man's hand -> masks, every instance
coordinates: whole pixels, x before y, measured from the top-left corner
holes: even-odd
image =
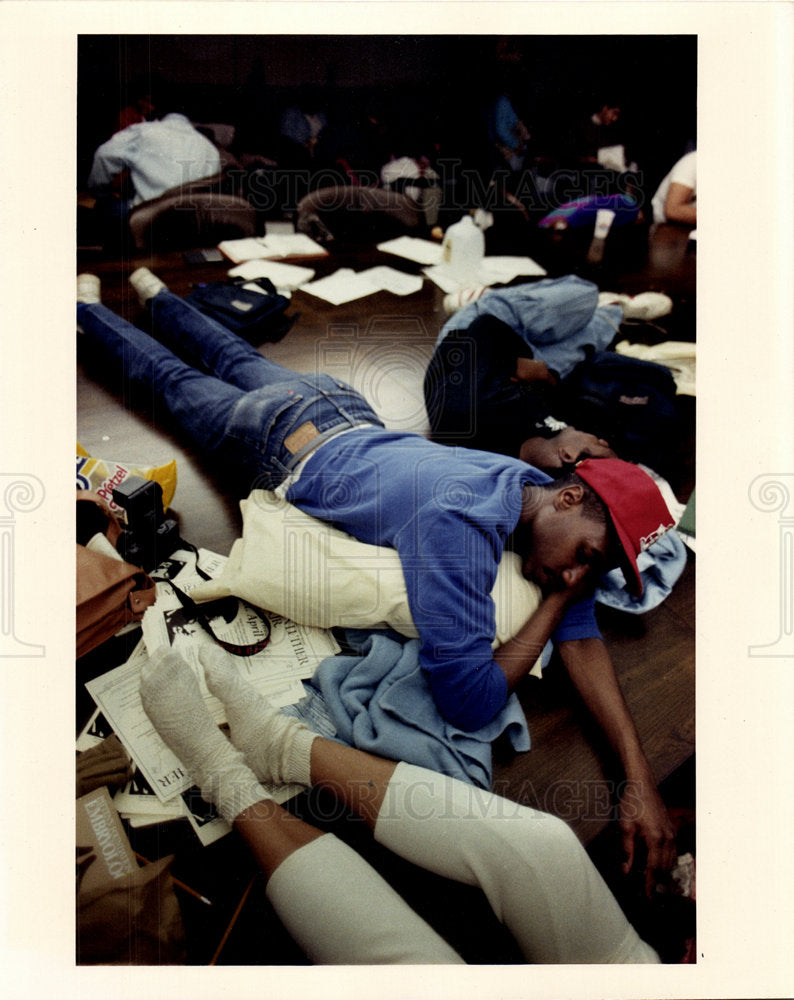
[[[628,781],[619,805],[619,824],[625,860],[622,865],[623,874],[628,874],[634,865],[636,844],[638,838],[643,841],[647,850],[647,857],[645,873],[645,894],[650,896],[660,873],[669,871],[674,867],[677,857],[674,828],[666,808],[652,780],[642,781]]]
[[[516,369],[515,374],[511,379],[511,381],[521,382],[544,381],[553,385],[557,385],[557,380],[544,362],[530,358],[518,357],[516,360]]]
[[[131,199],[135,193],[129,169],[125,168],[115,175],[111,181],[111,190],[113,197],[126,201]]]
[[[633,868],[638,838],[647,846],[646,889],[650,893],[655,880],[655,873],[668,870],[676,863],[676,852],[673,826],[657,790],[653,773],[642,750],[638,734],[620,689],[611,659],[602,640],[596,638],[561,642],[559,646],[560,655],[574,686],[618,755],[623,766],[626,782],[619,809],[619,823],[624,854],[623,870],[626,874]]]

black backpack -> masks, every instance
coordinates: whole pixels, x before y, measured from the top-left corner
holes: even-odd
[[[290,300],[279,294],[271,281],[266,278],[259,278],[254,281],[218,281],[196,286],[187,299],[191,304],[229,329],[254,344],[280,341],[299,317],[299,313],[287,317],[286,312]],[[243,287],[243,283],[259,285],[264,293]]]
[[[577,366],[561,385],[564,419],[573,426],[605,438],[622,459],[644,463],[663,475],[669,474],[669,465],[679,441],[679,418],[676,403],[676,383],[669,369],[656,363],[632,358],[609,351],[596,352]]]

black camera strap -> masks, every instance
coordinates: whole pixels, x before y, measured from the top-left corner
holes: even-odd
[[[173,590],[184,610],[191,620],[195,620],[213,639],[220,646],[233,655],[249,657],[259,653],[267,647],[271,636],[271,625],[266,615],[246,602],[234,597],[221,598],[201,604],[195,602],[171,580],[159,577],[151,577],[155,582],[168,584]],[[220,638],[210,624],[210,619],[217,616],[232,617],[240,603],[244,604],[256,614],[262,625],[264,634],[262,639],[249,644],[238,644],[229,642]]]

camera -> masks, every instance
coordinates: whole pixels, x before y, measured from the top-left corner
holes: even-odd
[[[163,492],[159,483],[136,476],[128,476],[121,484],[113,489],[113,501],[125,510],[126,523],[117,542],[116,549],[125,560],[149,572],[179,547],[181,541],[176,520],[165,517],[162,498]]]

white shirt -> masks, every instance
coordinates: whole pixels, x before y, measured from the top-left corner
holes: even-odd
[[[125,168],[129,169],[135,194],[131,201],[132,206],[159,196],[171,188],[218,173],[221,168],[220,154],[216,147],[195,129],[185,115],[170,113],[161,120],[134,124],[115,134],[96,150],[87,186],[93,191],[101,191]]]
[[[678,183],[693,190],[693,201],[696,193],[696,150],[680,158],[661,182],[651,202],[653,211],[654,222],[661,223],[666,222],[665,204],[671,183]]]

